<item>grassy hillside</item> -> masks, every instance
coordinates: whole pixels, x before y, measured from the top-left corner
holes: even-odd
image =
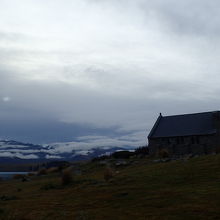
[[[27,182],[22,182],[19,180],[4,181],[0,182],[0,219],[23,220],[33,219],[40,220],[70,219],[83,220],[119,220],[170,219],[168,220],[177,219],[220,219],[220,155],[211,155],[191,159],[187,161],[175,161],[164,163],[152,163],[150,159],[141,159],[137,160],[131,165],[118,169],[115,177],[109,182],[105,182],[103,178],[104,167],[101,167],[97,162],[81,166],[82,174],[74,177],[74,181],[71,185],[63,186],[61,184],[59,174],[52,174],[40,177],[33,177],[31,181]]]

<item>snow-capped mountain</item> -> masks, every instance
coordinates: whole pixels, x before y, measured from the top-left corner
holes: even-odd
[[[0,162],[5,161],[9,161],[13,162],[18,161],[26,161],[59,160],[79,160],[88,159],[103,155],[112,153],[119,150],[124,150],[129,148],[125,146],[123,147],[101,146],[103,147],[92,147],[88,144],[78,142],[58,143],[47,145],[39,145],[23,143],[15,141],[1,140],[0,143]]]

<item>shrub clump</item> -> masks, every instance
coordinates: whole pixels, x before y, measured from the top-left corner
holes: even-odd
[[[113,153],[111,156],[112,157],[116,159],[126,159],[130,158],[130,157],[135,155],[135,153],[133,152],[128,151],[124,150],[122,151],[118,151]]]
[[[220,147],[217,147],[216,150],[216,152],[214,153],[219,154],[220,152]]]
[[[35,176],[35,173],[34,172],[30,172],[26,175],[30,176],[28,177]]]
[[[144,146],[140,147],[135,150],[135,154],[137,155],[141,155],[144,156],[149,155],[149,148],[147,146]]]
[[[23,175],[21,174],[15,174],[14,176],[13,174],[13,179],[22,179],[23,177]]]
[[[25,178],[26,176],[22,174],[15,174],[14,176],[13,174],[13,179],[21,179],[21,180]]]
[[[0,195],[0,200],[3,201],[15,200],[18,199],[16,196],[12,196],[2,195],[1,197]]]
[[[162,158],[168,158],[169,157],[169,153],[168,150],[164,149],[160,149],[158,153],[159,157]]]
[[[72,183],[73,181],[73,177],[72,168],[68,168],[62,171],[61,182],[62,180],[62,185],[68,185]]]
[[[40,188],[43,190],[47,190],[54,189],[57,187],[52,183],[47,183]]]
[[[113,178],[114,177],[114,173],[113,170],[109,167],[105,169],[107,170],[104,171],[104,179],[106,182]]]
[[[13,179],[17,180],[21,180],[23,182],[29,181],[30,180],[27,175],[19,174],[15,174],[13,177]]]
[[[47,173],[54,173],[59,172],[59,167],[51,167],[47,169]]]
[[[37,174],[38,176],[45,175],[47,174],[47,170],[44,168],[43,168],[39,170]]]

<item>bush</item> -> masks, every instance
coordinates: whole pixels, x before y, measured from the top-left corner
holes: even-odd
[[[111,155],[111,156],[116,159],[126,159],[130,158],[130,157],[135,155],[135,153],[134,152],[126,151],[119,151],[114,153]]]
[[[28,176],[23,174],[15,174],[13,177],[13,179],[20,180],[23,182],[29,181]]]
[[[111,157],[107,155],[101,155],[103,156],[96,157],[91,160],[93,162],[95,162],[109,159]]]
[[[62,185],[68,185],[73,182],[73,176],[72,169],[66,168],[68,169],[66,169],[62,171],[62,175],[61,179],[62,181]]]
[[[219,154],[220,152],[220,147],[217,147],[216,150],[216,152],[214,153]]]
[[[60,171],[61,170],[62,170],[70,166],[70,163],[66,161],[53,161],[49,162],[46,164],[45,165],[46,168],[49,169],[47,168],[58,167]]]
[[[35,173],[31,172],[30,171],[27,175],[30,177],[31,176],[35,176]]]
[[[169,157],[169,153],[167,149],[160,149],[158,155],[160,158],[168,158]]]
[[[13,174],[13,179],[24,179],[25,177],[25,175],[21,174],[15,174],[14,176]]]
[[[41,189],[46,190],[54,189],[57,187],[52,183],[47,183],[41,187]]]
[[[104,178],[106,182],[108,181],[114,177],[114,173],[112,169],[110,168],[106,168],[106,170],[104,172]]]
[[[1,201],[6,201],[19,199],[17,197],[12,195],[12,196],[5,195],[1,195],[0,198]]]
[[[138,155],[149,155],[149,148],[146,146],[142,146],[144,147],[140,147],[135,150],[135,154]]]
[[[52,173],[59,172],[59,168],[57,167],[52,167],[47,169],[47,173]]]
[[[45,175],[47,174],[47,170],[44,168],[43,168],[39,170],[37,174],[38,176]]]
[[[4,209],[0,208],[0,215],[4,213],[6,211]]]

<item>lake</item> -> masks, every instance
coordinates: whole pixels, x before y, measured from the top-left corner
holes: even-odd
[[[27,174],[27,172],[0,172],[0,178],[5,179],[11,179],[14,175],[19,174]]]

